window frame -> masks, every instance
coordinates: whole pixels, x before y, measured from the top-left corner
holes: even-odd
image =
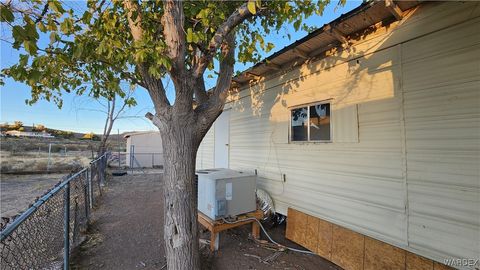
[[[290,113],[289,116],[289,143],[301,144],[310,143],[332,143],[333,141],[332,110],[332,103],[333,99],[327,99],[329,100],[324,100],[316,102],[307,103],[294,106],[288,108]],[[329,132],[330,138],[329,140],[311,140],[310,137],[310,107],[313,106],[317,105],[321,105],[324,104],[329,104],[330,108],[329,109],[330,113],[329,118],[330,118],[329,125],[330,123],[330,128]],[[293,140],[292,123],[292,111],[296,109],[303,108],[307,106],[307,140],[303,141],[299,141]]]

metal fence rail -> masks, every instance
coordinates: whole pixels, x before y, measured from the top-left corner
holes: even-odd
[[[110,158],[110,165],[114,167],[123,168],[163,168],[164,162],[163,153],[159,152],[148,152],[143,153],[131,152],[112,152]]]
[[[86,229],[95,199],[101,194],[101,187],[105,180],[108,155],[107,153],[89,163],[90,167],[84,169],[67,177],[39,199],[23,213],[4,227],[0,234],[0,269],[50,269],[69,268],[69,254],[81,241],[81,232]]]

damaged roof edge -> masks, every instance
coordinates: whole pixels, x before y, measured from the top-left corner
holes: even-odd
[[[295,52],[297,56],[305,58],[302,54],[302,51],[296,51],[298,47],[307,42],[322,34],[332,35],[337,33],[329,33],[328,30],[338,32],[335,28],[350,19],[354,19],[355,16],[363,15],[368,16],[367,12],[378,4],[383,6],[386,16],[382,20],[393,17],[389,12],[383,1],[364,1],[361,5],[346,13],[338,17],[338,18],[308,34],[304,37],[294,42],[280,50],[267,57],[261,61],[256,63],[251,67],[243,71],[239,74],[233,77],[232,81],[241,84],[245,83],[248,79],[249,75],[260,76],[266,72],[259,72],[262,66],[270,66],[274,69],[280,69],[282,66],[272,62],[279,57],[289,52]],[[419,2],[414,0],[412,1],[407,1],[401,2],[405,10],[409,9],[419,4]],[[344,33],[343,38],[354,33],[365,29],[366,27],[359,26],[349,33]],[[335,44],[331,43],[329,44],[325,44],[317,47],[312,51],[306,53],[309,53],[322,48],[327,49]],[[377,23],[381,20],[372,21],[371,18],[368,27]],[[340,41],[340,43],[344,43],[344,41]]]
[[[254,68],[267,62],[272,61],[275,57],[295,48],[299,45],[325,32],[324,28],[328,25],[335,25],[339,24],[347,19],[356,15],[359,13],[364,11],[372,6],[376,2],[372,1],[366,1],[359,6],[352,10],[340,16],[336,19],[328,23],[308,34],[304,37],[294,42],[280,50],[267,57],[259,62],[258,62],[248,69],[240,73],[244,73]]]

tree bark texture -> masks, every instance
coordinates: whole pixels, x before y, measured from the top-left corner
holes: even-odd
[[[194,122],[192,116],[188,114],[180,117],[175,117],[160,130],[163,144],[165,168],[164,173],[164,236],[167,264],[168,269],[183,270],[200,269],[197,218],[197,206],[195,184],[195,168],[196,154],[199,143],[199,139],[192,128]]]

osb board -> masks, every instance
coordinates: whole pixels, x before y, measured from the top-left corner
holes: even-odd
[[[304,247],[310,250],[311,251],[316,252],[318,243],[318,232],[319,226],[318,228],[319,219],[315,217],[308,215],[307,216],[307,220],[305,237],[304,242],[305,242]]]
[[[305,247],[305,240],[307,220],[307,215],[304,213],[288,207],[287,217],[288,215],[287,224],[286,238],[295,242]]]
[[[418,255],[410,252],[405,252],[407,253],[406,258],[406,270],[433,270],[433,261],[431,260]]]
[[[436,262],[434,262],[434,266],[433,269],[436,270],[454,270],[454,268],[450,267],[440,263]]]
[[[374,239],[369,237],[365,237],[365,249],[364,270],[374,270],[378,269],[391,270],[405,270],[406,255],[406,251],[404,250]]]
[[[331,261],[342,267],[342,268],[346,270],[362,270],[364,263],[364,245],[365,237],[362,235],[345,228],[333,224],[332,250]]]
[[[332,245],[333,229],[333,224],[329,222],[319,219],[318,220],[318,235],[317,254],[329,260],[331,260]]]
[[[307,221],[307,216],[305,213],[298,211],[296,215],[297,219],[295,222],[296,229],[293,233],[293,238],[295,242],[303,246],[305,246],[306,233]]]
[[[291,208],[288,208],[287,213],[287,217],[286,230],[286,238],[290,240],[294,241],[294,238],[293,233],[296,229],[295,222],[298,218],[296,217],[297,211]]]
[[[452,268],[415,254],[363,235],[321,219],[306,214],[300,211],[288,207],[288,214],[286,234],[286,238],[291,240],[299,244],[325,258],[332,261],[346,270],[394,269],[409,270],[452,270]]]

